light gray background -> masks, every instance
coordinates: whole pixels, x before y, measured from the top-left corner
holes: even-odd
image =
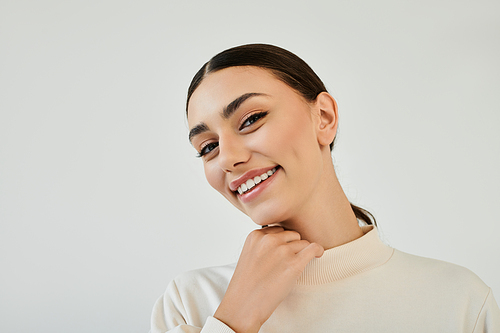
[[[186,90],[192,76],[205,61],[224,48],[251,42],[267,42],[290,49],[311,64],[339,102],[341,125],[334,157],[340,179],[351,200],[376,214],[385,242],[403,251],[460,264],[474,271],[500,296],[499,224],[500,152],[500,6],[498,1],[245,1],[0,1],[0,332],[147,332],[151,307],[171,279],[182,271],[236,261],[242,244],[254,224],[209,187],[204,178],[202,166],[188,142],[184,108]]]

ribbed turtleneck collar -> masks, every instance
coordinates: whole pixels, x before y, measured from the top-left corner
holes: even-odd
[[[373,226],[363,226],[362,229],[364,235],[353,241],[325,251],[322,257],[313,259],[306,267],[304,271],[297,281],[298,285],[315,285],[328,283],[349,277],[371,269],[381,265],[388,261],[392,255],[394,250],[383,243],[379,238],[377,228]]]

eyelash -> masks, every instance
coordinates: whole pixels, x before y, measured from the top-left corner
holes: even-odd
[[[261,112],[253,113],[245,119],[239,129],[240,130],[241,130],[245,127],[247,127],[251,125],[260,119],[266,116],[268,113],[267,111],[263,111]],[[245,126],[244,126],[249,120],[253,121],[251,123]]]
[[[207,154],[211,152],[213,149],[217,148],[218,144],[218,142],[212,142],[207,144],[202,147],[201,146],[200,152],[195,156],[200,157],[202,157]],[[206,147],[207,149],[209,147],[214,147],[208,151],[205,151]]]
[[[242,125],[239,128],[240,131],[246,127],[250,126],[267,115],[268,113],[267,111],[263,111],[261,112],[253,113],[244,120]],[[201,147],[200,152],[195,156],[200,157],[202,157],[207,154],[214,150],[214,149],[218,147],[218,142],[211,142]],[[206,148],[212,148],[208,151],[205,151]],[[247,125],[244,125],[248,122],[251,122]]]

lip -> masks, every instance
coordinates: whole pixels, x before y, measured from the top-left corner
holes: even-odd
[[[276,167],[276,171],[264,181],[260,183],[254,187],[250,190],[241,194],[237,193],[236,194],[237,198],[243,203],[246,204],[250,204],[260,196],[262,192],[266,191],[267,188],[272,185],[277,176],[279,177],[279,173],[281,172],[281,167]]]
[[[255,176],[259,176],[268,171],[278,167],[278,165],[274,165],[274,166],[250,170],[234,180],[230,182],[229,187],[231,191],[235,192],[241,184],[245,183],[248,179],[252,178],[252,180]]]

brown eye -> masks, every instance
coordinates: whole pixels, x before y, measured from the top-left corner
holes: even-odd
[[[241,130],[251,125],[256,122],[262,118],[263,118],[269,113],[267,112],[259,112],[251,115],[247,118],[246,119],[240,127],[239,129]]]
[[[209,153],[214,150],[214,149],[218,147],[218,142],[212,142],[202,147],[200,151],[197,156],[197,157],[201,157]]]

